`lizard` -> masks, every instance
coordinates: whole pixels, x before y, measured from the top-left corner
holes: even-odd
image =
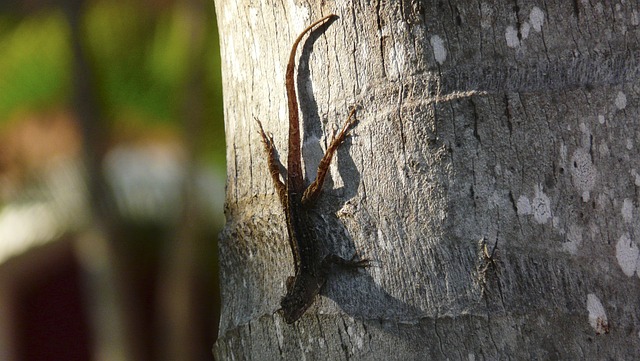
[[[279,311],[287,324],[291,324],[298,320],[312,304],[326,282],[332,266],[335,265],[355,269],[369,266],[369,259],[356,260],[356,254],[350,259],[345,259],[335,254],[321,255],[319,242],[313,230],[308,212],[320,194],[328,170],[333,156],[348,135],[350,129],[355,123],[355,106],[350,112],[340,132],[335,134],[319,164],[316,178],[309,186],[305,188],[302,166],[299,111],[294,79],[296,49],[304,36],[316,26],[338,17],[333,13],[316,21],[303,30],[293,43],[285,75],[285,85],[288,103],[288,113],[289,125],[286,181],[281,180],[279,163],[273,137],[266,134],[260,121],[256,118],[264,149],[267,154],[267,166],[285,214],[289,244],[292,251],[294,263],[294,276],[287,277],[286,286],[286,294],[282,297]]]

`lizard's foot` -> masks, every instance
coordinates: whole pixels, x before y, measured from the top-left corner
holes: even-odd
[[[351,259],[345,259],[339,256],[334,254],[330,254],[325,257],[322,262],[322,267],[327,267],[331,265],[336,265],[344,268],[355,269],[367,267],[371,266],[370,260],[366,259],[357,259],[359,255],[355,254]]]

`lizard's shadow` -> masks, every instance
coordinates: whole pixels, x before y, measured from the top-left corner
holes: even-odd
[[[342,272],[338,269],[329,278],[321,294],[333,300],[344,312],[353,317],[370,320],[391,320],[410,319],[421,313],[420,310],[392,296],[376,283],[368,272]],[[344,186],[334,190],[334,182],[329,172],[326,178],[322,193],[317,202],[309,213],[318,239],[324,242],[327,251],[348,259],[356,253],[360,255],[346,229],[336,214],[345,203],[357,196],[361,176],[352,158],[347,155],[352,142],[349,136],[336,153],[337,159],[338,173],[347,175]],[[321,143],[324,128],[326,133],[324,148],[328,147],[333,129],[327,129],[327,124],[333,124],[337,127],[341,127],[350,109],[344,109],[342,119],[322,122],[314,95],[309,63],[314,44],[335,20],[334,18],[310,32],[309,36],[303,45],[299,61],[296,81],[303,124],[303,157],[305,164],[305,180],[308,185],[315,178],[318,165],[324,153]],[[352,130],[352,134],[357,132],[357,124]],[[374,263],[373,267],[379,267]]]
[[[308,37],[303,45],[298,63],[296,83],[298,91],[299,106],[302,117],[303,149],[302,148],[305,171],[305,180],[308,184],[316,177],[318,165],[324,153],[320,143],[323,135],[323,128],[327,129],[324,140],[326,149],[328,144],[331,140],[331,133],[332,129],[328,129],[329,119],[321,119],[317,102],[314,96],[313,84],[311,80],[309,63],[314,44],[337,18],[333,18],[310,32]],[[360,183],[360,176],[353,161],[349,160],[349,164],[341,164],[356,176],[354,184]],[[350,147],[349,136],[336,153],[343,154]],[[325,181],[324,190],[333,189],[333,180],[329,174]],[[344,119],[331,120],[331,124],[341,127],[349,109],[344,109]],[[350,189],[350,194],[343,194],[343,198],[350,199],[356,195],[356,189]],[[342,161],[344,157],[334,155]],[[323,197],[327,196],[329,192],[323,192]]]
[[[332,163],[338,165],[339,174],[348,174],[348,184],[338,189],[334,189],[334,180],[329,170],[325,180],[322,193],[310,210],[309,215],[313,223],[317,239],[322,242],[327,251],[348,259],[356,252],[353,242],[347,236],[345,228],[335,215],[344,202],[357,196],[357,187],[360,182],[361,177],[352,158],[347,156],[351,143],[351,137],[347,137],[334,156]],[[334,124],[335,127],[341,127],[349,110],[344,110],[344,119],[321,119],[317,102],[314,96],[309,63],[314,44],[333,22],[334,18],[310,32],[309,36],[303,45],[299,61],[296,82],[298,86],[298,95],[303,124],[303,154],[306,184],[311,183],[317,175],[317,168],[326,148],[331,141],[333,130],[329,124]],[[321,144],[322,139],[325,143],[323,148]],[[323,127],[326,133],[323,138]],[[355,133],[352,127],[351,134]]]

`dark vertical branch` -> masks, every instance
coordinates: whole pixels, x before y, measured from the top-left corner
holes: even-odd
[[[100,167],[102,156],[106,148],[104,135],[107,134],[104,122],[101,118],[98,109],[94,75],[89,65],[81,36],[81,13],[84,4],[84,0],[69,0],[65,2],[68,21],[71,29],[72,65],[73,104],[75,109],[76,117],[83,139],[83,146],[84,164],[87,174],[87,180],[88,194],[91,208],[99,218],[105,218],[110,213],[108,209],[108,193]]]

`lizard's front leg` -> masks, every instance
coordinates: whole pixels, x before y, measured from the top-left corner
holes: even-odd
[[[273,138],[265,133],[262,126],[261,122],[256,118],[255,119],[259,126],[260,133],[264,147],[265,151],[267,154],[267,160],[269,171],[280,200],[283,207],[286,207],[287,197],[286,188],[284,184],[280,178],[280,174],[279,161],[276,155],[276,151],[275,147],[273,143]]]

